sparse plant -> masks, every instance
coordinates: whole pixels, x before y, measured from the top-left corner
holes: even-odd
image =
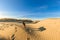
[[[37,28],[26,27],[26,25],[24,21],[23,22],[24,28],[28,35],[26,36],[30,35],[32,38],[32,36],[36,36],[34,31],[42,31],[46,30],[47,29],[43,27]],[[27,37],[27,40],[29,40],[31,39]],[[38,30],[36,30],[36,29],[37,29]]]

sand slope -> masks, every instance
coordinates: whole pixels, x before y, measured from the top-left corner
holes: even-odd
[[[27,40],[27,37],[30,37],[30,40],[60,40],[60,19],[44,19],[46,20],[41,20],[40,22],[33,24],[26,24],[27,27],[36,28],[42,27],[42,26],[47,29],[41,32],[42,31],[34,31],[33,34],[30,35],[26,33],[26,32],[23,27],[24,27],[22,23],[12,22],[0,22],[0,33],[1,37],[4,37],[8,39],[6,40],[11,40],[11,37],[14,33],[15,40]]]

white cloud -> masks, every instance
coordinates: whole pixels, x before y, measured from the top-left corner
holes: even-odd
[[[12,14],[16,12],[10,12],[4,11],[0,11],[0,18],[12,18],[17,17],[13,15],[15,14]]]
[[[60,5],[60,1],[57,1],[56,3],[59,7]]]
[[[48,5],[42,5],[44,6],[37,7],[36,10],[44,10],[48,9]]]
[[[10,18],[12,16],[7,15],[6,16],[7,12],[0,12],[0,18],[8,18],[9,17]]]
[[[60,4],[60,1],[58,1],[56,2]]]
[[[27,17],[28,18],[27,16],[35,15],[37,14],[26,12],[10,12],[4,11],[0,11],[0,18],[23,18]]]
[[[40,6],[40,9],[44,9],[48,8],[48,6]]]
[[[43,14],[39,12],[38,13],[34,13],[24,12],[12,12],[0,11],[0,18],[29,18],[34,19],[38,19],[51,18],[60,18],[60,12],[51,12],[43,13]],[[12,13],[16,13],[14,14],[12,16]],[[10,15],[10,13],[11,13],[11,14]],[[39,17],[36,17],[37,16]]]

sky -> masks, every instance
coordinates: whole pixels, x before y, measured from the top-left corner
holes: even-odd
[[[0,18],[27,18],[38,19],[51,18],[60,18],[60,0],[0,0]]]

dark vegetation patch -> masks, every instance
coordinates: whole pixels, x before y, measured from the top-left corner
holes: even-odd
[[[22,23],[24,21],[26,23],[32,23],[34,21],[30,20],[26,19],[27,20],[19,19],[20,20],[16,19],[10,19],[4,18],[6,19],[0,19],[0,22],[17,22]]]
[[[46,28],[42,27],[40,27],[39,30],[42,31],[46,30]]]

